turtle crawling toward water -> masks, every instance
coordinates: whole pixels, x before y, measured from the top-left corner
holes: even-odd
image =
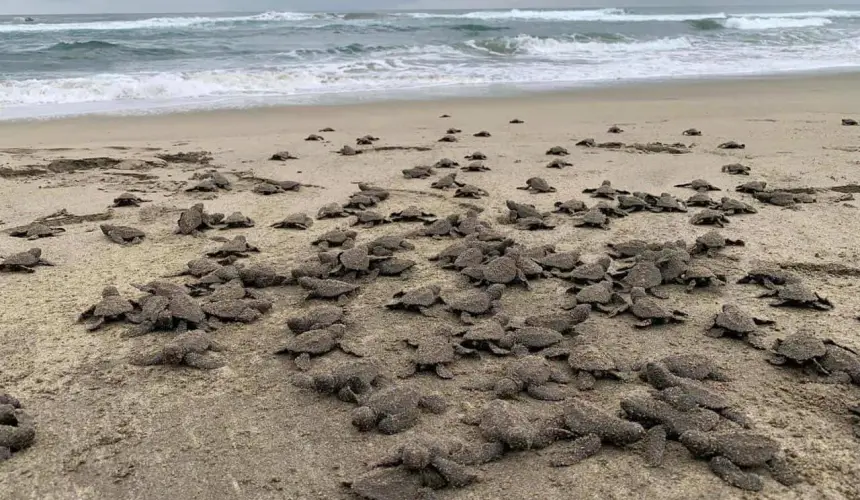
[[[769,290],[773,290],[779,287],[787,285],[800,283],[801,279],[792,273],[776,268],[762,267],[753,269],[737,281],[738,284],[757,284]]]
[[[468,184],[464,184],[457,188],[453,196],[456,198],[466,198],[479,199],[489,195],[488,191],[474,185]]]
[[[607,133],[614,134],[619,134],[624,132],[624,130],[616,125],[612,125],[614,126],[609,127],[607,131]]]
[[[325,205],[320,208],[317,214],[317,219],[321,220],[331,218],[341,218],[348,217],[352,214],[338,203],[334,202]]]
[[[577,199],[572,199],[562,202],[561,200],[554,203],[555,210],[552,211],[555,213],[560,213],[572,215],[588,211],[589,207],[582,201]]]
[[[61,227],[51,227],[41,223],[35,222],[30,224],[11,229],[9,231],[9,235],[13,237],[24,238],[31,240],[48,237],[56,236],[60,234],[65,233],[65,229]]]
[[[437,216],[430,212],[425,212],[416,206],[412,205],[400,211],[392,212],[389,217],[392,222],[432,222],[436,220]]]
[[[728,164],[721,167],[721,171],[724,173],[727,173],[731,175],[750,175],[751,169],[750,167],[739,163],[734,163],[732,164]]]
[[[827,311],[833,309],[832,302],[813,291],[801,283],[792,283],[765,293],[759,296],[760,298],[771,297],[776,297],[777,300],[769,305],[775,307],[786,307],[809,308],[823,311]]]
[[[695,128],[691,128],[684,130],[681,135],[688,136],[701,136],[702,132],[699,130]]]
[[[545,168],[563,169],[563,168],[572,166],[573,164],[560,158],[556,158],[548,163]]]
[[[223,214],[216,213],[210,214],[205,212],[203,203],[198,203],[187,209],[182,211],[178,220],[178,228],[176,233],[186,235],[197,235],[200,231],[211,229],[223,219]]]
[[[629,312],[641,321],[633,326],[642,328],[657,325],[671,323],[680,323],[686,320],[687,314],[679,310],[667,310],[660,305],[654,300],[648,297],[644,288],[638,287],[634,287],[630,293],[631,304],[618,309],[618,313],[625,312]]]
[[[218,343],[208,338],[202,330],[193,330],[180,334],[175,337],[162,348],[152,353],[135,355],[130,360],[130,364],[143,366],[158,365],[183,365],[193,368],[209,370],[219,368],[225,365],[224,361],[219,358],[214,357],[208,354],[224,350]]]
[[[346,353],[361,357],[363,354],[359,347],[353,343],[352,339],[346,338],[346,325],[335,323],[325,327],[308,330],[297,335],[289,340],[273,354],[277,355],[284,354],[295,356],[294,361],[298,369],[304,371],[309,370],[311,356],[321,356],[334,350],[339,349]]]
[[[446,405],[439,395],[423,395],[413,387],[401,385],[394,385],[368,395],[359,397],[359,407],[353,411],[352,424],[361,432],[367,432],[376,428],[383,434],[395,434],[409,429],[418,423],[422,410],[437,414],[446,411]]]
[[[474,161],[462,167],[461,166],[461,171],[468,172],[481,172],[490,171],[491,169],[485,165],[482,161]]]
[[[354,292],[359,289],[358,285],[332,279],[322,279],[306,276],[298,278],[298,282],[301,287],[309,291],[307,299],[315,298],[330,299],[340,299],[341,297]]]
[[[313,219],[305,213],[296,213],[288,215],[282,220],[271,225],[270,227],[284,229],[292,229],[305,230],[309,228],[313,225],[314,221]]]
[[[603,180],[600,186],[596,188],[588,188],[581,191],[584,193],[590,193],[593,198],[605,198],[613,201],[619,194],[630,195],[629,191],[617,189],[612,187],[611,181],[607,180]]]
[[[479,160],[485,160],[487,159],[487,155],[479,151],[475,151],[463,157],[466,159],[474,161]]]
[[[130,301],[122,297],[117,288],[113,286],[103,288],[101,301],[91,306],[80,314],[77,321],[80,322],[91,320],[86,326],[87,330],[92,331],[99,329],[105,322],[118,321],[122,321],[126,319],[127,315],[134,311],[134,306]]]
[[[255,246],[248,243],[246,237],[242,235],[237,235],[231,240],[224,242],[221,247],[207,252],[208,257],[223,258],[243,258],[248,257],[250,253],[258,253],[261,251]]]
[[[697,264],[692,264],[682,274],[678,280],[681,284],[685,284],[687,293],[692,292],[694,288],[709,287],[715,285],[726,285],[726,276],[714,273],[711,269],[703,265]]]
[[[255,223],[254,220],[244,215],[240,212],[233,212],[222,221],[224,226],[220,228],[222,230],[238,228],[247,228],[254,227]]]
[[[31,273],[35,272],[33,268],[37,266],[53,266],[54,264],[46,260],[41,258],[42,252],[40,248],[32,248],[27,251],[9,255],[0,262],[0,272],[20,272]]]
[[[587,211],[572,224],[575,226],[581,227],[580,226],[596,228],[607,230],[609,229],[609,219],[601,210],[596,207],[593,207]]]
[[[860,124],[856,119],[850,118],[842,118],[840,123],[844,126],[857,126]]]
[[[442,158],[433,165],[435,168],[446,169],[454,168],[460,166],[460,164],[454,160],[449,158]]]
[[[785,486],[791,486],[798,483],[800,479],[787,463],[782,453],[778,442],[766,436],[743,431],[735,431],[720,433],[708,433],[697,430],[688,430],[680,435],[679,441],[697,458],[710,459],[710,468],[713,473],[734,487],[749,491],[761,491],[764,486],[761,477],[743,469],[766,467],[770,471],[773,478]]]
[[[12,457],[12,453],[29,447],[35,439],[35,426],[32,418],[22,408],[19,400],[5,393],[0,393],[0,463]]]
[[[763,335],[758,332],[758,326],[771,325],[775,322],[771,320],[753,317],[738,306],[734,304],[724,304],[720,313],[715,316],[712,324],[706,332],[706,335],[713,338],[719,338],[727,335],[745,340],[751,345],[761,349],[765,348],[763,341]]]
[[[337,228],[324,233],[311,242],[311,244],[317,246],[323,250],[327,250],[333,247],[341,247],[345,249],[348,249],[353,247],[358,234],[356,231],[348,230],[340,228]]]
[[[691,255],[696,255],[705,254],[710,257],[715,256],[718,251],[728,246],[744,246],[745,242],[742,240],[730,239],[723,236],[720,232],[714,230],[697,237],[695,243],[690,251]]]
[[[451,134],[447,134],[443,136],[436,142],[442,142],[449,143],[458,142],[459,139],[458,139],[456,135]]]
[[[434,174],[433,168],[428,166],[416,166],[416,167],[405,169],[401,171],[404,177],[408,179],[422,179],[430,177]]]
[[[695,214],[690,218],[690,223],[694,225],[714,225],[718,227],[724,227],[725,224],[729,223],[729,219],[724,212],[720,210],[708,209],[706,208]]]
[[[152,201],[145,199],[141,198],[131,193],[125,192],[114,198],[113,202],[112,207],[131,207],[129,206],[139,207],[141,203]]]
[[[394,294],[393,300],[386,305],[387,308],[392,309],[414,310],[424,314],[428,311],[428,309],[441,301],[440,295],[441,291],[441,287],[435,284],[431,284],[408,290],[402,290]]]
[[[135,228],[127,226],[119,226],[108,224],[101,224],[100,227],[102,233],[112,241],[121,245],[140,244],[145,237],[145,232]]]
[[[597,347],[593,346],[587,346],[582,348],[572,350],[568,359],[568,362],[575,375],[575,385],[580,391],[585,391],[594,389],[597,379],[623,379],[625,370],[610,356]]]
[[[290,317],[287,321],[288,328],[295,334],[300,334],[312,330],[323,329],[335,324],[343,323],[344,311],[342,307],[334,306],[320,306],[300,315]]]
[[[721,189],[713,185],[709,182],[705,180],[701,179],[695,179],[689,182],[674,185],[674,187],[689,188],[698,191],[720,191]]]
[[[270,161],[281,161],[294,160],[299,158],[288,151],[284,150],[285,151],[280,151],[275,153],[270,157]],[[309,138],[312,136],[310,136],[304,140],[320,140],[315,138],[313,139]]]
[[[491,135],[488,131],[482,130],[472,135],[475,137],[483,137],[481,138],[491,137]]]
[[[563,147],[559,146],[554,146],[546,151],[545,155],[558,156],[566,156],[570,154],[567,149]]]
[[[489,286],[486,290],[475,290],[448,295],[443,295],[442,300],[448,310],[455,313],[459,313],[461,321],[466,324],[474,324],[473,316],[493,313],[500,305],[500,300],[506,288],[504,284],[494,284]]]
[[[722,143],[717,146],[718,149],[725,149],[729,150],[736,149],[745,149],[745,144],[734,141],[728,141]]]
[[[517,187],[517,189],[524,190],[534,193],[551,193],[557,191],[555,187],[550,186],[548,182],[544,179],[540,177],[532,177],[526,180],[526,187]]]
[[[558,383],[567,383],[567,375],[555,369],[543,356],[535,355],[526,355],[509,362],[502,377],[495,381],[492,388],[497,398],[508,399],[513,398],[523,391],[535,399],[547,401],[560,401],[566,398]]]

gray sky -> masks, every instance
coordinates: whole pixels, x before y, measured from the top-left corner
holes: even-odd
[[[757,6],[795,4],[807,6],[831,6],[837,3],[856,7],[860,5],[860,0],[803,0],[799,1],[785,0],[623,0],[581,0],[577,1],[565,0],[366,0],[361,2],[354,0],[0,0],[0,14],[96,13],[121,12],[187,12],[293,10],[318,11],[322,10],[339,11],[356,11],[380,9],[448,9],[551,7],[570,7],[660,5],[688,5],[697,7],[734,5],[740,7],[747,5]]]

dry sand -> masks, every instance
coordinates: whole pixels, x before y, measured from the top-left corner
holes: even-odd
[[[308,306],[297,287],[266,289],[275,309],[255,324],[222,328],[214,336],[226,346],[227,367],[212,371],[129,366],[129,354],[164,344],[165,334],[121,339],[122,325],[88,333],[74,319],[110,283],[131,294],[130,284],[159,278],[216,245],[207,239],[173,234],[179,211],[202,199],[209,211],[240,211],[258,221],[256,228],[226,232],[245,235],[263,251],[250,260],[271,263],[285,271],[312,251],[310,240],[345,220],[319,221],[306,233],[267,227],[290,212],[314,212],[327,201],[343,201],[361,180],[398,190],[379,209],[388,212],[414,204],[442,215],[463,210],[449,193],[429,189],[430,180],[405,180],[399,170],[479,150],[488,154],[489,173],[461,173],[459,177],[492,193],[475,204],[487,208],[482,217],[495,221],[508,198],[550,210],[553,201],[587,197],[580,192],[607,178],[619,187],[688,197],[692,192],[670,186],[702,177],[728,190],[743,181],[762,179],[774,186],[833,186],[860,181],[860,128],[839,126],[842,116],[859,115],[860,76],[837,76],[624,87],[503,99],[379,103],[350,106],[281,108],[143,117],[87,117],[55,121],[0,123],[0,166],[18,170],[55,159],[103,156],[144,160],[162,152],[209,150],[220,172],[253,171],[258,175],[322,186],[265,198],[251,192],[249,182],[211,199],[181,191],[200,166],[175,164],[143,170],[100,170],[0,179],[0,231],[65,208],[76,215],[103,211],[117,194],[132,189],[153,200],[142,208],[116,208],[112,220],[144,229],[149,235],[141,246],[121,247],[106,240],[93,222],[70,225],[62,236],[32,242],[0,235],[0,254],[6,255],[38,245],[57,266],[40,268],[33,274],[0,274],[0,389],[18,397],[38,423],[35,444],[0,465],[0,497],[6,499],[267,498],[350,498],[340,482],[354,477],[402,437],[358,433],[350,426],[350,405],[299,390],[288,383],[296,367],[287,359],[270,354],[287,337],[285,319]],[[857,386],[805,383],[802,374],[765,363],[765,354],[737,341],[704,337],[703,331],[722,303],[733,302],[777,321],[772,338],[805,328],[860,349],[858,275],[827,273],[827,263],[860,268],[858,209],[827,190],[796,212],[757,203],[759,214],[732,218],[724,233],[748,242],[712,262],[734,281],[758,262],[807,264],[799,272],[812,287],[837,305],[828,313],[770,308],[757,287],[736,285],[690,294],[674,289],[666,303],[690,313],[687,324],[644,330],[633,329],[631,320],[593,315],[580,336],[623,358],[651,359],[678,352],[698,352],[713,358],[732,374],[732,382],[711,384],[751,416],[757,430],[780,441],[805,482],[789,489],[768,478],[761,494],[747,494],[721,481],[677,443],[670,443],[664,466],[650,470],[637,451],[608,448],[576,467],[550,468],[541,452],[518,452],[481,468],[482,481],[462,490],[441,490],[438,498],[661,498],[666,499],[719,498],[827,499],[860,498],[860,441],[854,437],[846,405],[860,402]],[[432,319],[385,312],[381,307],[398,289],[434,281],[448,288],[468,288],[465,279],[426,260],[449,241],[417,240],[416,268],[403,278],[377,280],[347,305],[354,330],[376,358],[395,368],[410,358],[404,338],[429,334],[451,318]],[[522,242],[600,253],[607,242],[632,239],[693,239],[711,228],[690,225],[689,214],[638,214],[613,222],[610,232],[576,228],[565,218],[554,231],[528,232],[497,226]],[[408,382],[447,396],[452,407],[444,416],[425,416],[415,430],[479,440],[477,430],[458,421],[488,400],[492,395],[459,388],[478,374],[499,371],[503,361],[463,359],[454,364],[453,382],[422,374]],[[503,310],[514,317],[559,308],[564,282],[540,279],[532,292],[513,289],[503,299]],[[585,137],[630,142],[695,142],[694,153],[679,156],[576,148],[573,143]],[[640,384],[606,381],[589,393],[571,394],[616,412],[621,397],[647,389]],[[350,158],[333,152],[365,133],[381,137],[378,145],[427,146],[431,151],[370,152]],[[568,147],[573,168],[547,170],[545,151],[556,144]],[[560,192],[535,195],[515,189],[535,174],[546,178]],[[721,174],[720,166],[738,161],[753,167],[749,178]],[[360,239],[407,231],[407,226],[393,224],[360,232]],[[464,129],[459,143],[436,143],[448,126]],[[336,129],[323,144],[301,139],[327,125]],[[269,154],[286,148],[301,158],[283,163],[267,161]],[[727,139],[747,143],[745,151],[721,151],[715,147]],[[341,352],[314,361],[319,368],[347,359]],[[524,398],[517,404],[538,410],[551,405]],[[702,138],[680,136],[690,126],[703,130]],[[627,130],[618,137],[604,133],[614,123]],[[470,134],[487,129],[491,138],[475,138]]]

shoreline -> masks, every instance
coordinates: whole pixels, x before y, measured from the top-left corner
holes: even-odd
[[[632,92],[638,95],[658,95],[669,89],[689,93],[705,87],[710,93],[718,87],[734,88],[738,86],[748,86],[747,91],[763,84],[805,84],[811,81],[819,81],[826,84],[853,81],[860,83],[860,67],[854,68],[836,68],[761,74],[716,75],[663,78],[651,78],[585,82],[581,84],[552,82],[520,84],[512,83],[459,85],[418,88],[397,92],[387,98],[380,95],[391,91],[372,90],[355,92],[308,94],[294,97],[298,99],[311,98],[320,100],[312,103],[298,102],[278,102],[216,107],[199,107],[206,104],[192,104],[173,106],[167,104],[151,108],[69,113],[60,115],[5,118],[0,108],[0,127],[11,124],[65,121],[93,118],[116,119],[140,119],[176,116],[248,113],[296,109],[404,105],[423,103],[447,104],[468,101],[508,101],[514,99],[552,99],[560,97],[587,98],[605,98],[621,92]],[[80,103],[84,105],[98,103]]]

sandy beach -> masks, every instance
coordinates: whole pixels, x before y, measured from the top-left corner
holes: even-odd
[[[646,467],[641,442],[623,448],[606,443],[596,455],[569,467],[550,467],[552,448],[509,452],[497,460],[474,467],[480,479],[464,488],[443,488],[434,493],[438,499],[695,498],[860,499],[860,445],[848,407],[860,403],[858,385],[827,383],[797,367],[768,364],[766,352],[739,340],[704,335],[723,304],[733,303],[776,324],[761,327],[769,342],[804,330],[860,351],[860,239],[857,202],[829,188],[860,183],[860,127],[841,126],[841,118],[859,118],[860,75],[840,75],[635,85],[507,98],[372,103],[346,106],[286,107],[129,117],[89,116],[51,121],[0,122],[0,255],[5,257],[37,246],[54,267],[37,267],[34,273],[0,273],[0,392],[14,395],[37,425],[34,443],[0,463],[0,497],[11,499],[95,499],[171,497],[187,499],[356,499],[343,483],[364,475],[383,454],[413,434],[430,434],[483,443],[480,428],[462,423],[494,399],[493,393],[463,389],[479,377],[498,377],[513,358],[483,354],[454,360],[451,381],[426,372],[394,382],[443,396],[449,408],[440,415],[424,413],[413,428],[396,435],[357,431],[350,423],[355,406],[290,383],[299,372],[289,357],[272,354],[291,336],[285,320],[321,304],[295,284],[259,290],[274,306],[252,324],[228,323],[210,334],[223,346],[224,367],[213,370],[128,364],[130,356],[162,347],[174,334],[163,331],[126,339],[122,323],[89,332],[75,319],[112,284],[127,298],[141,295],[130,285],[164,278],[220,244],[210,237],[243,235],[261,251],[241,261],[267,263],[285,274],[318,251],[310,243],[328,230],[349,226],[350,218],[317,220],[305,231],[269,227],[289,214],[304,212],[313,217],[325,203],[345,201],[361,181],[390,190],[390,197],[371,209],[386,215],[413,205],[442,217],[466,211],[465,202],[482,208],[480,218],[525,247],[552,243],[558,251],[580,250],[588,263],[606,253],[606,244],[638,239],[655,242],[683,239],[689,244],[715,227],[690,224],[694,206],[686,213],[637,213],[611,220],[608,231],[574,226],[575,216],[552,214],[555,230],[527,231],[500,222],[509,199],[550,212],[555,202],[578,198],[591,206],[598,201],[581,192],[609,179],[616,188],[689,198],[695,191],[672,186],[702,178],[722,189],[709,194],[737,198],[755,206],[756,214],[732,216],[721,233],[746,243],[697,260],[726,276],[728,284],[685,293],[683,286],[665,285],[668,297],[659,304],[688,314],[686,322],[639,330],[629,314],[610,318],[595,311],[564,340],[574,348],[588,344],[632,365],[686,352],[703,355],[724,369],[730,380],[701,382],[748,416],[754,432],[776,440],[801,482],[787,487],[759,468],[765,487],[756,494],[728,485],[676,440],[669,440],[661,467]],[[463,327],[456,316],[439,311],[430,317],[383,308],[399,290],[434,283],[449,291],[475,289],[464,275],[427,260],[458,239],[413,237],[414,249],[398,254],[417,263],[401,276],[376,278],[344,302],[348,329],[372,359],[395,375],[416,353],[406,341],[432,337],[440,326]],[[138,207],[113,208],[108,223],[137,227],[147,234],[139,245],[120,246],[105,238],[95,220],[65,225],[63,234],[34,241],[10,237],[5,231],[64,209],[75,215],[102,213],[125,191],[149,200]],[[835,305],[830,311],[770,307],[761,287],[735,283],[752,268],[782,266]],[[548,277],[506,288],[500,310],[513,319],[561,310],[570,281]],[[208,231],[199,237],[175,234],[180,211],[202,202],[208,212],[240,212],[257,222],[253,228]],[[587,401],[614,415],[622,398],[649,393],[650,386],[634,377],[626,381],[599,380],[594,391],[562,385],[566,399]],[[736,185],[760,179],[773,188],[814,188],[815,202],[787,208],[765,204],[735,190]],[[407,179],[400,171],[447,157],[461,162],[473,151],[486,153],[486,173],[436,169],[429,179]],[[626,143],[685,143],[688,154],[670,154],[574,146],[585,138]],[[431,189],[430,183],[449,173],[488,192],[482,199],[454,199],[452,190]],[[44,170],[55,159],[96,157],[130,160],[107,167],[55,172]],[[358,245],[383,235],[403,235],[421,228],[421,223],[395,223],[356,229]],[[212,168],[230,178],[233,189],[207,193],[185,192]],[[302,189],[268,196],[256,194],[252,177],[301,182]],[[551,414],[567,403],[539,401],[522,393],[511,404],[533,415]],[[321,371],[353,358],[338,350],[311,360],[311,372]],[[157,154],[210,151],[210,163],[162,161]],[[568,149],[570,168],[548,170],[546,151],[555,145]],[[539,175],[558,191],[535,194],[518,188]],[[749,176],[724,174],[720,167],[737,162],[752,168]],[[463,129],[456,143],[437,142],[449,127]],[[286,149],[299,159],[269,162],[271,154]],[[344,144],[366,150],[355,157],[336,154]],[[368,134],[380,138],[370,146],[355,146],[355,139]],[[744,143],[744,150],[717,149],[725,141]],[[738,426],[724,419],[717,430],[736,431]],[[681,135],[692,126],[703,131],[699,138]],[[606,133],[611,124],[624,129],[622,134]],[[304,141],[313,132],[326,140]],[[564,359],[552,363],[569,370]]]

